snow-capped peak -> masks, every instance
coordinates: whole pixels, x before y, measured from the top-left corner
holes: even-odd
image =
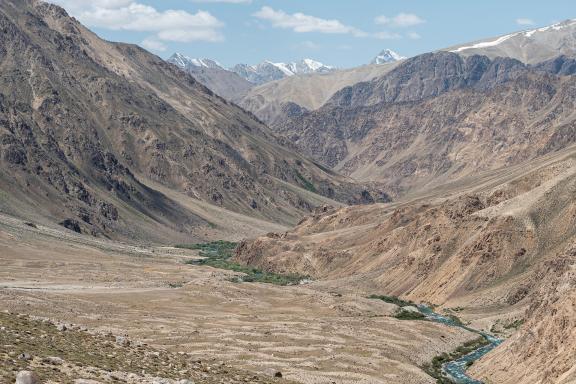
[[[381,51],[378,56],[377,56],[372,60],[371,64],[378,64],[378,65],[387,63],[394,62],[406,59],[406,57],[402,56],[395,52],[389,49],[384,49],[386,50]]]
[[[201,58],[203,59],[195,58],[191,58],[180,53],[176,53],[170,57],[168,61],[182,68],[186,69],[192,67],[215,68],[224,69],[217,61],[211,59]]]
[[[308,58],[297,62],[285,63],[280,62],[278,63],[267,61],[263,63],[271,65],[277,68],[281,71],[287,76],[291,76],[303,74],[318,73],[322,73],[331,71],[335,68],[325,65],[322,63]],[[262,64],[258,65],[261,66]]]
[[[284,75],[288,76],[292,76],[295,74],[291,69],[289,65],[285,63],[276,63],[269,61],[264,61],[264,62],[260,64],[255,67],[256,69],[261,68],[266,65],[270,65],[280,70]]]

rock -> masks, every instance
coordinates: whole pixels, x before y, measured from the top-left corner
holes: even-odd
[[[23,354],[18,355],[18,359],[23,360],[31,360],[31,355],[27,353],[21,353]]]
[[[74,382],[74,384],[101,384],[101,382],[89,379],[76,379]]]
[[[67,330],[68,329],[66,325],[64,324],[60,324],[56,326],[57,330],[62,332]]]
[[[68,229],[77,233],[82,233],[81,227],[78,221],[74,219],[68,218],[58,224]]]
[[[127,337],[121,336],[116,336],[116,344],[117,344],[121,346],[130,346],[130,341]]]
[[[183,379],[177,382],[179,384],[195,384],[195,382],[191,380]]]
[[[39,380],[35,374],[33,372],[29,371],[19,371],[16,377],[16,384],[39,384]]]
[[[282,373],[278,370],[271,368],[269,368],[264,371],[264,372],[266,375],[277,378],[281,378],[283,377]]]
[[[43,362],[48,364],[55,365],[62,365],[64,362],[64,360],[58,357],[47,357],[43,359]]]

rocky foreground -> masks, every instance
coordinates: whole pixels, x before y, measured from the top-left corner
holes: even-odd
[[[4,312],[0,316],[0,382],[21,384],[58,383],[90,384],[107,383],[173,384],[216,383],[282,383],[287,381],[274,377],[282,377],[279,371],[270,371],[270,378],[259,376],[231,368],[222,363],[214,362],[207,363],[191,357],[184,353],[175,353],[154,349],[143,343],[131,342],[127,337],[101,333],[91,333],[87,328],[71,325],[57,324],[49,320],[36,318]]]

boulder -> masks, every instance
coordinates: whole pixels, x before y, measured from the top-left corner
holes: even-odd
[[[16,384],[38,384],[40,383],[38,378],[33,372],[29,371],[19,371],[16,377]]]
[[[31,355],[27,353],[23,353],[19,355],[18,354],[18,359],[23,360],[31,360]]]
[[[269,368],[264,371],[264,372],[266,375],[277,378],[282,378],[283,376],[281,372],[280,371],[273,368]]]
[[[48,364],[55,365],[62,365],[64,362],[64,360],[59,357],[47,357],[43,359],[43,362]]]

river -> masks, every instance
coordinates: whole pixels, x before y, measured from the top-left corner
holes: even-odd
[[[483,382],[472,378],[465,373],[469,363],[479,359],[491,351],[503,342],[503,340],[492,335],[471,328],[461,324],[448,317],[440,315],[432,310],[429,306],[423,305],[417,305],[420,311],[428,320],[456,327],[462,328],[466,330],[481,335],[490,343],[458,359],[443,364],[442,368],[445,374],[456,383],[461,384],[483,384]]]

